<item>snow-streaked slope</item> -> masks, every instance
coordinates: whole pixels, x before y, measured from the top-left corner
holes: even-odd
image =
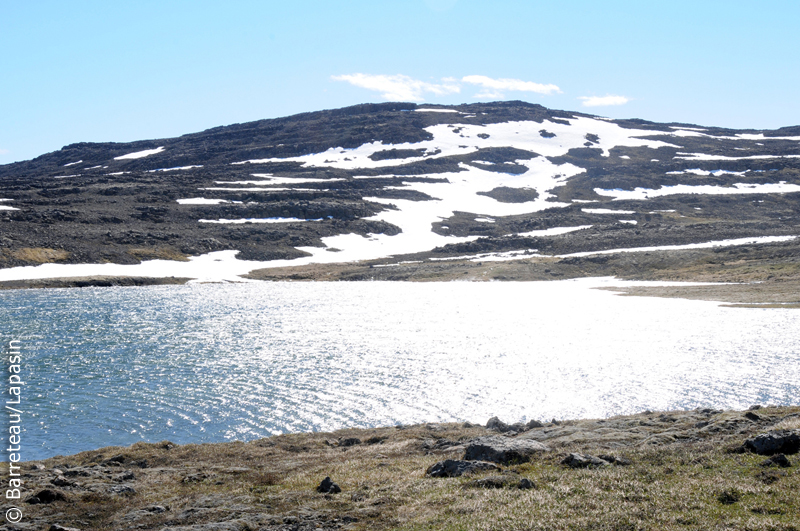
[[[324,152],[295,157],[258,159],[233,163],[299,162],[308,167],[332,167],[346,169],[375,168],[394,166],[401,162],[396,159],[372,160],[369,156],[385,150],[425,149],[427,155],[402,159],[402,164],[432,158],[469,154],[484,148],[513,147],[550,157],[565,155],[570,149],[582,147],[587,143],[587,135],[597,135],[598,139],[592,146],[603,150],[603,156],[609,156],[608,150],[615,147],[681,147],[661,141],[641,138],[665,133],[623,128],[607,121],[583,117],[568,119],[569,125],[545,120],[541,123],[530,121],[516,121],[482,125],[460,124],[441,124],[424,128],[435,138],[415,143],[387,144],[372,142],[353,149],[331,148]],[[555,134],[554,138],[543,136],[542,131]]]
[[[460,237],[439,235],[432,231],[432,224],[451,217],[456,211],[470,212],[486,216],[507,216],[535,212],[550,208],[564,207],[569,204],[546,201],[553,196],[549,191],[585,170],[571,164],[557,165],[542,156],[529,160],[521,160],[516,163],[527,167],[528,171],[520,175],[504,174],[487,171],[465,164],[461,164],[462,172],[435,175],[446,178],[438,182],[403,182],[403,188],[424,193],[434,199],[425,201],[416,201],[368,197],[364,199],[393,206],[397,209],[387,209],[368,219],[388,222],[401,228],[402,233],[392,236],[378,233],[367,238],[353,234],[346,234],[323,238],[324,245],[342,250],[333,254],[322,247],[299,247],[304,251],[311,253],[313,257],[297,259],[301,262],[315,262],[324,263],[363,260],[428,251],[436,247],[448,244],[474,240],[477,236]],[[522,203],[502,203],[477,192],[486,192],[500,186],[516,188],[522,187],[535,188],[540,195],[533,201]]]

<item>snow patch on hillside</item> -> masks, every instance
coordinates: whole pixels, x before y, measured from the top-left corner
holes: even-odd
[[[176,200],[179,204],[184,205],[215,205],[225,203],[241,203],[241,201],[233,201],[221,199],[210,199],[199,197],[192,198],[180,199]]]
[[[635,214],[635,211],[623,210],[618,210],[598,208],[593,209],[591,208],[583,208],[581,212],[592,214]]]
[[[317,221],[321,221],[325,218],[311,219],[289,218],[274,217],[272,218],[252,218],[230,219],[224,219],[212,220],[200,219],[199,223],[226,224],[236,224],[259,223],[289,223],[298,222]]]
[[[800,158],[800,154],[784,155],[758,155],[738,157],[734,157],[719,155],[712,155],[701,153],[686,153],[678,152],[674,158],[676,159],[696,161],[729,161],[752,160],[778,159],[785,158]]]
[[[666,186],[656,189],[637,188],[632,191],[622,190],[609,190],[598,188],[593,189],[597,194],[612,197],[616,200],[644,200],[656,197],[681,194],[722,195],[745,194],[770,194],[800,192],[800,185],[787,183],[782,181],[778,183],[755,184],[751,183],[736,183],[729,186],[703,185],[686,185],[682,184],[671,186]]]
[[[556,256],[560,258],[593,256],[594,255],[613,254],[631,252],[642,252],[665,251],[694,249],[748,245],[774,243],[788,241],[798,238],[798,236],[765,236],[761,237],[754,237],[712,241],[706,242],[681,245],[672,245],[613,249],[598,251],[580,252]]]
[[[567,227],[558,227],[547,229],[535,230],[516,234],[517,236],[528,237],[541,237],[552,236],[574,232],[580,230],[591,228],[593,225],[581,225],[583,226]]]
[[[180,170],[187,170],[197,168],[202,168],[204,165],[190,165],[186,166],[167,168],[163,168],[151,170],[148,170],[148,173],[163,172],[175,171]]]
[[[127,160],[138,159],[163,152],[165,149],[164,145],[154,149],[152,149],[139,151],[120,156],[113,159],[115,160]]]

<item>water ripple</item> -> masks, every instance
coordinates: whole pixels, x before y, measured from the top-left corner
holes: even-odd
[[[754,403],[795,404],[800,393],[800,313],[792,310],[722,308],[710,302],[622,297],[589,288],[591,281],[547,283],[275,283],[8,291],[0,293],[0,322],[7,323],[8,336],[22,340],[28,390],[24,399],[33,419],[25,427],[29,440],[37,442],[25,456],[26,460],[110,445],[169,439],[179,443],[256,438],[276,433],[432,421],[463,420],[482,422],[495,414],[508,421],[573,417],[602,417],[651,409],[742,408]]]

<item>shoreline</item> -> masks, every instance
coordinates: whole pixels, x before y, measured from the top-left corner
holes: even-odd
[[[789,530],[800,510],[795,494],[800,486],[799,458],[787,452],[792,467],[764,464],[768,457],[742,450],[745,441],[775,428],[800,435],[800,406],[754,406],[744,411],[723,411],[707,408],[688,411],[649,412],[599,419],[581,419],[511,427],[494,418],[484,426],[467,423],[442,423],[280,435],[254,441],[176,445],[168,441],[105,448],[25,463],[24,499],[37,494],[51,501],[19,504],[35,530],[52,524],[81,529],[155,529],[189,531],[264,529],[493,529],[652,528],[707,529],[716,525]],[[431,466],[446,459],[461,460],[476,444],[517,444],[518,452],[509,459],[488,455],[491,469],[457,477],[431,477]],[[316,488],[328,476],[341,489],[320,493]],[[583,466],[575,463],[573,454],[600,460]]]
[[[584,256],[517,256],[510,259],[455,257],[442,257],[434,253],[421,253],[360,262],[350,262],[264,267],[269,262],[250,262],[236,259],[234,251],[222,251],[194,257],[186,261],[155,260],[134,265],[96,264],[71,264],[76,276],[56,276],[56,263],[45,264],[51,277],[30,271],[27,275],[44,277],[0,280],[0,290],[122,286],[179,285],[194,282],[311,281],[393,281],[426,282],[467,281],[475,282],[546,281],[601,277],[614,277],[620,281],[659,281],[688,283],[680,287],[627,287],[616,290],[626,295],[693,299],[719,302],[738,307],[762,307],[797,308],[800,304],[800,242],[792,241],[779,244],[642,252],[629,252]],[[716,284],[701,288],[687,285],[700,282]],[[0,269],[0,278],[9,278],[9,272]]]
[[[750,308],[777,308],[800,309],[800,280],[791,279],[743,282],[710,282],[706,279],[671,280],[676,285],[662,286],[601,286],[595,288],[614,292],[621,296],[672,298],[717,302],[727,307]],[[53,289],[99,287],[137,287],[171,285],[185,285],[194,279],[183,277],[155,278],[149,277],[104,276],[100,277],[80,277],[0,281],[0,291],[27,289]],[[512,282],[548,282],[596,277],[585,276],[566,279],[557,278],[520,280],[514,279],[439,279],[429,278],[385,279],[379,280],[394,282],[436,282],[459,281],[485,282],[489,281]],[[372,281],[364,279],[317,279],[293,278],[296,274],[284,275],[278,273],[272,278],[258,279],[273,282],[307,282]],[[615,277],[622,284],[633,282],[648,282],[653,279],[630,279]],[[242,282],[257,280],[253,276],[247,275]]]

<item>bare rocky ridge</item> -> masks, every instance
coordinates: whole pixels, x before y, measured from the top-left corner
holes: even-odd
[[[800,186],[800,127],[770,131],[739,131],[633,120],[598,120],[586,114],[552,110],[519,101],[442,107],[455,112],[417,112],[431,107],[402,103],[366,105],[222,127],[176,138],[125,143],[79,143],[28,161],[0,166],[0,231],[0,268],[47,263],[106,263],[133,264],[152,259],[178,260],[219,250],[238,250],[238,259],[266,261],[307,256],[309,249],[325,250],[325,238],[346,234],[397,236],[406,229],[375,217],[397,209],[397,205],[440,200],[414,188],[421,183],[457,183],[462,175],[499,176],[509,183],[480,189],[474,194],[499,205],[522,206],[545,200],[544,207],[513,215],[491,216],[464,208],[431,223],[431,233],[443,237],[441,245],[413,253],[344,264],[319,264],[317,270],[331,272],[334,279],[356,280],[373,277],[412,280],[419,276],[430,278],[433,268],[454,269],[438,259],[472,256],[472,262],[501,253],[531,253],[523,268],[535,272],[489,278],[526,280],[612,274],[634,279],[692,275],[673,251],[568,258],[564,255],[639,247],[672,246],[751,237],[800,235],[800,193],[784,186]],[[797,241],[698,250],[691,258],[725,274],[731,261],[750,265],[721,280],[791,278],[797,276]],[[476,131],[517,123],[534,124],[526,143],[506,142]],[[545,191],[533,162],[572,175]],[[588,129],[610,127],[608,135],[637,134],[632,142],[589,131],[577,140],[568,136],[573,123]],[[530,149],[536,141],[577,145],[556,156],[544,156]],[[716,193],[657,194],[675,185],[715,187]],[[221,224],[199,220],[271,219],[300,222]],[[646,199],[616,199],[614,195],[641,189],[659,192]],[[311,265],[293,269],[298,278],[327,279]],[[254,278],[290,278],[271,268],[250,275]],[[585,227],[558,235],[529,235],[532,231]],[[743,188],[754,192],[719,196],[719,190]],[[207,198],[206,204],[180,204],[178,199]],[[462,260],[452,275],[462,275],[472,266]],[[393,270],[377,273],[374,266],[389,266]],[[321,153],[311,164],[305,156]],[[726,255],[716,265],[716,251]],[[358,274],[338,275],[343,268]],[[767,194],[765,186],[778,186]]]

